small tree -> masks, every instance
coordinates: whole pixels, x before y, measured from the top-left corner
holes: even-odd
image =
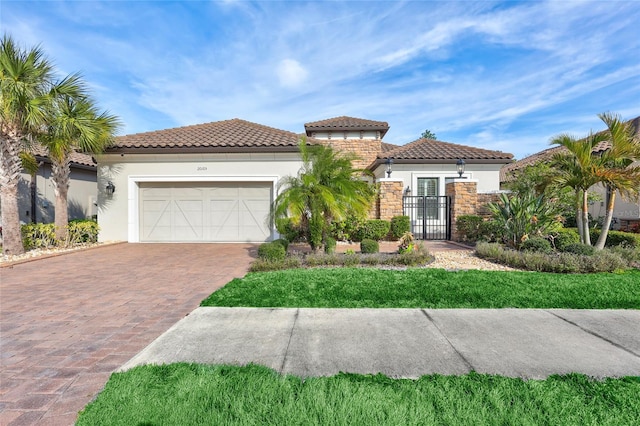
[[[304,137],[299,144],[303,165],[297,176],[286,176],[279,185],[279,193],[274,202],[271,212],[272,222],[288,216],[296,226],[300,226],[314,252],[319,252],[330,229],[330,222],[344,220],[350,212],[359,215],[364,214],[371,206],[375,193],[373,186],[360,178],[362,172],[353,168],[352,163],[356,156],[335,152],[331,147],[318,145],[308,146]]]

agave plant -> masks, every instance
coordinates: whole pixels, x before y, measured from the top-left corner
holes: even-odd
[[[562,227],[562,220],[557,205],[548,202],[543,195],[539,196],[530,193],[510,196],[501,193],[499,202],[488,204],[494,219],[502,230],[503,242],[512,248],[519,249],[521,244],[532,236],[540,236],[544,237]]]

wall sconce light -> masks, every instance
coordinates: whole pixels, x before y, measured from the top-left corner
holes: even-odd
[[[407,186],[404,191],[404,195],[406,196],[410,196],[411,194],[411,190],[409,186]]]
[[[108,181],[108,182],[105,189],[108,196],[112,196],[114,193],[116,188],[112,181]]]
[[[386,169],[387,177],[387,178],[391,178],[393,160],[391,157],[387,159],[385,163],[387,167]]]
[[[465,161],[462,159],[458,159],[457,163],[456,161],[456,167],[458,175],[459,173],[459,178],[462,178],[463,175],[465,170]]]

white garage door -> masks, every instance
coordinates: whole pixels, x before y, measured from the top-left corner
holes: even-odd
[[[272,185],[268,183],[238,182],[202,182],[166,183],[150,182],[140,184],[140,242],[188,242],[193,241],[216,242],[257,242],[267,240],[271,234],[267,221],[271,200]]]

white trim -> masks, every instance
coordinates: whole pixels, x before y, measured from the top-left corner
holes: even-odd
[[[139,187],[138,183],[143,182],[242,182],[272,182],[272,196],[275,197],[277,184],[278,180],[278,176],[249,176],[245,175],[233,176],[213,176],[191,175],[128,175],[128,242],[132,243],[136,243],[140,242],[139,219]],[[272,235],[276,230],[272,229]]]

